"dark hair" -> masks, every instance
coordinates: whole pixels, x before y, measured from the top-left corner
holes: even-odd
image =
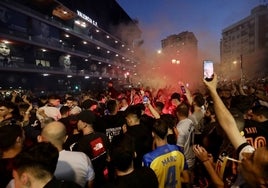
[[[193,100],[198,107],[200,107],[204,105],[205,104],[205,100],[202,94],[200,93],[195,93],[194,96]]]
[[[70,96],[72,97],[67,97],[66,100],[67,102],[67,100],[72,101],[76,100],[73,98],[75,97]]]
[[[12,113],[12,118],[15,119],[21,120],[21,118],[22,118],[20,114],[18,105],[17,105],[14,103],[13,102],[4,100],[5,101],[0,101],[0,107],[3,106],[9,109],[12,109],[11,115]]]
[[[63,114],[65,114],[70,111],[70,107],[66,106],[62,106],[60,109],[60,113]]]
[[[174,115],[168,114],[163,114],[162,116],[161,114],[161,119],[166,122],[166,123],[170,129],[172,129],[176,126],[177,120],[177,119]]]
[[[0,101],[0,107],[3,106],[9,109],[14,109],[16,105],[12,102],[11,101],[3,100],[4,101]]]
[[[137,106],[139,108],[140,108],[141,111],[145,111],[145,105],[143,103],[139,103],[134,105]]]
[[[26,103],[22,103],[18,104],[19,111],[20,110],[25,110],[26,111],[29,107],[30,105]]]
[[[238,109],[236,108],[230,108],[229,110],[236,122],[236,125],[240,132],[241,131],[242,131],[244,127],[245,121],[243,113]]]
[[[167,135],[168,130],[168,126],[167,122],[161,119],[157,119],[153,125],[152,129],[152,133],[153,132],[162,139],[164,139]]]
[[[101,100],[107,97],[105,95],[101,93],[102,94],[98,94],[97,99],[98,100],[100,101]]]
[[[249,110],[252,106],[254,102],[254,98],[252,96],[238,95],[233,97],[232,98],[230,108],[234,108],[238,109],[241,113],[244,113]]]
[[[25,171],[26,170],[30,169],[34,171],[34,174],[33,174],[36,178],[41,179],[48,173],[49,175],[53,175],[56,169],[56,167],[59,155],[57,148],[50,143],[48,142],[42,142],[36,144],[20,153],[14,158],[13,167],[19,174]]]
[[[268,118],[268,108],[265,106],[257,105],[259,106],[254,106],[252,109],[252,113],[256,115],[262,115],[266,118]]]
[[[164,106],[164,103],[163,103],[159,101],[155,102],[155,107],[161,109],[159,110],[163,110]]]
[[[13,123],[11,124],[5,125],[1,127],[0,128],[0,149],[1,151],[5,151],[7,150],[15,144],[17,137],[22,137],[23,133],[23,131],[20,125],[14,124]]]
[[[41,100],[47,100],[48,98],[48,96],[46,95],[42,95],[38,98]]]
[[[115,168],[119,170],[123,171],[127,170],[130,166],[135,156],[135,147],[133,139],[130,136],[126,135],[120,135],[122,136],[114,137],[114,138],[111,145],[111,161]]]
[[[51,99],[57,99],[61,100],[61,97],[59,95],[53,94],[48,97],[49,101]]]
[[[183,103],[182,103],[178,105],[176,109],[176,113],[180,114],[178,115],[184,115],[182,116],[188,117],[189,113],[189,106],[187,104]]]
[[[86,99],[86,100],[82,102],[81,107],[81,108],[86,110],[87,109],[88,109],[94,105],[98,105],[98,102],[92,99]]]
[[[126,110],[126,116],[129,115],[136,115],[139,120],[141,117],[141,107],[138,105],[130,105]]]
[[[215,114],[214,104],[211,104],[209,103],[206,110],[208,110],[212,115],[216,115]]]
[[[180,94],[175,92],[175,94],[174,92],[171,96],[171,100],[174,99],[176,99],[180,101],[181,99],[180,98]]]
[[[111,113],[112,113],[116,110],[117,102],[117,101],[113,99],[109,99],[111,100],[108,100],[106,106],[107,106],[107,110]]]

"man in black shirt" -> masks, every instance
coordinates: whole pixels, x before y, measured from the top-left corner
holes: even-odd
[[[151,188],[158,188],[158,180],[154,172],[151,168],[147,167],[135,168],[133,159],[135,158],[135,146],[133,140],[130,136],[126,135],[122,135],[115,138],[112,143],[111,150],[111,163],[115,169],[115,180],[105,187],[114,188]]]
[[[22,150],[24,141],[24,137],[23,130],[20,125],[14,124],[10,124],[0,127],[0,188],[5,188],[10,181],[12,180],[12,162],[15,156]]]
[[[134,160],[134,166],[135,168],[143,166],[142,165],[142,161],[143,155],[151,151],[152,151],[152,145],[153,141],[152,134],[149,128],[143,124],[141,124],[141,108],[137,105],[131,105],[133,106],[129,106],[126,112],[126,116],[127,128],[126,135],[131,136],[134,141],[135,145],[135,150],[137,154],[137,156]]]
[[[125,120],[124,115],[122,111],[119,111],[119,106],[118,101],[114,99],[111,99],[107,101],[107,109],[109,113],[109,114],[102,116],[97,118],[96,125],[95,123],[94,130],[107,134],[105,135],[108,137],[110,142],[112,141],[113,137],[117,136],[121,134],[122,134],[122,128],[125,123]]]
[[[268,137],[268,108],[264,106],[256,106],[251,109],[250,117],[251,115],[251,120],[249,120],[245,121],[245,126],[243,130],[243,134],[247,140],[249,144],[256,148],[263,147],[267,145]]]
[[[94,187],[100,187],[104,184],[108,177],[108,170],[107,166],[109,153],[109,143],[108,139],[104,133],[96,132],[94,131],[93,126],[93,122],[95,121],[95,117],[93,113],[93,112],[86,110],[79,113],[77,118],[78,122],[77,124],[78,130],[82,132],[83,136],[81,137],[77,143],[77,150],[83,152],[90,158],[95,172],[95,176]]]

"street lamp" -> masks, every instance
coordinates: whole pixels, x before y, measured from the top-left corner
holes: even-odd
[[[172,64],[180,64],[180,60],[173,59],[171,60]]]
[[[240,57],[240,61],[239,59],[240,63],[240,79],[242,82],[243,78],[243,57],[241,53]],[[239,62],[236,60],[232,62],[234,63],[233,64],[235,65]]]

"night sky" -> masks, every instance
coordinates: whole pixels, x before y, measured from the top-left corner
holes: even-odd
[[[240,20],[245,17],[250,15],[251,9],[261,4],[268,3],[264,0],[116,0],[119,4],[128,14],[131,18],[139,20],[139,25],[143,33],[144,45],[145,49],[151,52],[156,51],[161,48],[161,40],[172,34],[177,34],[184,31],[190,31],[194,33],[198,40],[198,45],[199,51],[210,59],[217,61],[220,59],[219,46],[220,45],[221,33],[223,29]]]

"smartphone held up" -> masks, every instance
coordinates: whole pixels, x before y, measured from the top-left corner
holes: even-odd
[[[183,94],[186,94],[186,90],[184,85],[181,85],[180,87]]]
[[[149,98],[146,96],[144,96],[143,99],[143,103],[146,104],[149,102]]]
[[[203,71],[204,79],[208,81],[211,81],[213,78],[214,70],[214,66],[213,61],[209,60],[204,60],[203,63]]]

